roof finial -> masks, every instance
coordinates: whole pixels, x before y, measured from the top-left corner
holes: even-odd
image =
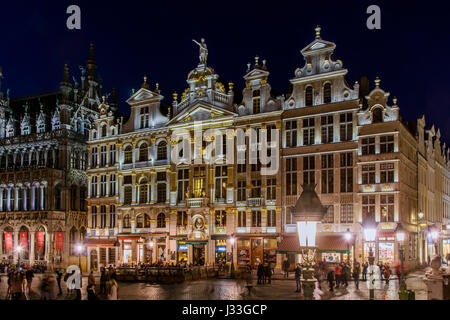
[[[247,64],[248,69],[247,67],[247,71],[248,73],[251,69],[251,64],[249,61]]]
[[[258,66],[259,66],[259,57],[257,54],[255,57],[255,67]]]
[[[394,106],[397,106],[397,102],[398,100],[395,96],[393,99]]]
[[[149,89],[149,86],[147,82],[147,77],[145,74],[143,78],[144,80],[144,81],[141,87],[144,88]]]
[[[102,97],[103,104],[106,104],[106,97],[104,94]]]
[[[177,92],[174,92],[173,95],[173,100],[176,101],[177,101],[178,96]]]
[[[132,88],[132,96],[135,92],[135,90],[136,89]]]
[[[168,107],[168,117],[170,120],[171,116],[171,109],[172,108]]]
[[[376,89],[377,88],[381,87],[380,86],[380,83],[381,81],[379,77],[377,76],[375,80]]]
[[[159,85],[158,81],[155,85],[156,87],[156,91],[159,92]]]
[[[316,39],[321,39],[321,34],[320,36],[321,28],[318,24],[315,29],[316,37]]]

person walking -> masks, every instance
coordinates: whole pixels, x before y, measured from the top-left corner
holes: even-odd
[[[361,269],[360,264],[359,262],[355,261],[353,269],[353,276],[355,283],[356,289],[359,290],[359,281]]]
[[[341,264],[338,264],[336,267],[335,274],[336,288],[339,288],[341,281],[342,272],[342,268]]]
[[[296,286],[297,288],[295,292],[300,292],[301,294],[301,267],[299,263],[297,263],[295,270],[295,274]]]
[[[118,300],[118,290],[119,288],[117,283],[115,279],[111,278],[110,283],[110,291],[108,296],[108,300]]]
[[[362,279],[363,281],[367,281],[367,276],[368,264],[366,261],[363,265],[362,274]]]
[[[289,270],[290,264],[287,258],[286,257],[283,263],[283,267],[284,273],[285,271],[284,277],[287,278],[289,277]]]
[[[23,300],[24,298],[23,287],[24,289],[25,280],[22,274],[18,269],[14,275],[12,283],[11,292],[12,300]]]
[[[95,293],[95,284],[89,284],[87,288],[87,292],[88,300],[97,300],[97,297]]]
[[[25,276],[27,284],[27,293],[30,298],[31,290],[32,281],[34,277],[34,273],[32,269],[30,268],[29,267],[25,273]]]
[[[48,275],[45,275],[42,280],[40,288],[41,290],[41,300],[50,300],[50,280]]]
[[[88,286],[93,285],[95,285],[95,277],[93,273],[93,271],[91,271],[88,278]]]
[[[348,286],[348,280],[350,277],[350,267],[348,263],[346,262],[342,265],[341,283],[346,286],[344,287],[347,288]]]
[[[55,273],[56,273],[56,277],[59,293],[58,291],[58,296],[61,296],[62,294],[61,280],[63,275],[63,273],[61,269],[57,269]]]
[[[106,270],[103,266],[101,269],[100,284],[100,292],[99,294],[105,295],[106,293]]]
[[[388,264],[386,263],[384,266],[384,276],[386,283],[387,286],[389,284],[390,274],[390,268]]]
[[[335,271],[334,273],[333,269],[328,270],[327,279],[329,286],[329,291],[332,292],[334,291],[335,275]]]
[[[261,262],[260,264],[259,262],[257,269],[257,282],[258,284],[262,284],[262,280],[264,275],[264,267]]]
[[[271,284],[271,279],[272,271],[270,267],[270,264],[268,263],[266,263],[266,266],[264,268],[264,283],[266,283],[266,280],[268,284]]]

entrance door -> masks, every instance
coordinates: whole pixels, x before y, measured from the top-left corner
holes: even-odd
[[[205,263],[205,246],[203,245],[194,245],[193,248],[193,261],[194,265],[204,265]]]
[[[251,242],[251,249],[252,247],[251,255],[251,259],[252,267],[255,268],[259,265],[258,264],[263,262],[263,244],[262,246],[263,240],[261,239],[252,239]]]
[[[123,263],[128,264],[126,263],[131,263],[132,259],[132,250],[130,249],[124,249],[123,252]]]
[[[91,270],[98,270],[98,259],[97,250],[92,250],[90,253],[90,266]]]

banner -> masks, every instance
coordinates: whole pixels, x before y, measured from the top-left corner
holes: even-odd
[[[39,250],[43,251],[44,245],[44,232],[36,232],[36,249],[39,253]]]
[[[10,249],[11,251],[13,248],[12,232],[4,232],[5,238],[5,246],[7,253]]]
[[[59,250],[63,251],[64,243],[64,233],[62,232],[56,232],[55,250]]]
[[[20,246],[23,250],[27,251],[29,250],[28,243],[28,233],[26,232],[20,232],[19,236],[19,240]]]

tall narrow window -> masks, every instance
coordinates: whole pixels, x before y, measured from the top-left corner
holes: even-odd
[[[186,211],[178,211],[177,214],[177,226],[181,227],[186,227],[188,222],[187,220],[188,220]]]
[[[321,119],[321,133],[322,143],[332,143],[333,141],[333,118],[332,114],[327,116],[322,116]]]
[[[286,195],[297,195],[297,158],[289,158],[287,159],[286,160]]]
[[[246,201],[246,181],[244,180],[239,180],[238,182],[237,197],[237,201]]]
[[[115,205],[110,205],[110,223],[109,227],[112,229],[115,228],[116,220],[116,218]]]
[[[308,86],[305,91],[305,106],[312,106],[313,104],[313,90],[312,86]]]
[[[91,207],[91,226],[92,228],[96,228],[97,226],[97,208],[95,205]]]
[[[348,113],[344,113],[340,114],[340,140],[343,141],[349,141],[353,139],[353,114],[350,112],[346,112]]]
[[[144,204],[148,202],[147,200],[148,198],[148,181],[144,178],[145,179],[141,179],[139,189],[139,202],[140,204]]]
[[[125,186],[124,189],[124,204],[127,204],[125,205],[131,204],[132,200],[132,187],[130,186]]]
[[[116,178],[115,174],[111,174],[110,177],[110,193],[109,191],[110,196],[114,196],[116,193]]]
[[[256,179],[251,181],[252,184],[251,195],[252,198],[260,198],[261,196],[261,181],[260,179]]]
[[[164,228],[166,227],[166,223],[165,214],[163,213],[159,213],[157,217],[157,228]]]
[[[393,183],[394,181],[394,163],[390,162],[392,163],[381,163],[380,166],[380,183]]]
[[[105,205],[101,205],[100,210],[100,228],[103,229],[106,227],[106,207]]]
[[[110,147],[110,164],[112,167],[115,163],[116,161],[115,157],[116,159],[116,148],[115,144],[111,144]]]
[[[331,103],[331,85],[330,83],[326,83],[323,88],[324,99],[324,103]]]
[[[254,90],[253,93],[252,104],[253,110],[253,114],[257,114],[260,113],[260,90]]]
[[[321,172],[322,178],[321,184],[322,186],[322,193],[326,194],[327,193],[333,193],[334,191],[334,178],[333,171],[334,173],[333,166],[334,168],[333,161],[334,163],[333,158],[334,160],[333,154],[326,154],[328,155],[323,155],[321,156],[322,168]]]
[[[98,154],[97,151],[98,151],[96,146],[95,145],[92,149],[91,158],[91,167],[93,168],[97,167],[97,158]]]
[[[157,202],[160,203],[165,203],[166,201],[166,183],[164,182],[158,182],[157,187]]]
[[[188,192],[189,184],[189,169],[179,169],[177,174],[178,180],[178,201],[182,201],[186,200],[186,192]]]
[[[196,198],[202,197],[205,190],[205,182],[206,176],[205,167],[201,166],[203,167],[195,167],[194,170],[194,176],[193,180],[194,184],[193,191],[195,199]]]
[[[315,156],[307,156],[303,157],[303,183],[305,184],[309,184],[314,185],[315,183]]]
[[[267,200],[275,200],[276,198],[276,178],[271,178],[266,180],[267,188],[266,190],[267,194]]]
[[[129,214],[125,214],[123,218],[123,227],[125,228],[129,228],[131,227],[130,218]]]
[[[107,153],[106,146],[101,146],[100,156],[101,161],[101,165],[102,167],[106,166],[107,162],[106,160],[107,158]]]
[[[375,220],[375,196],[370,195],[372,196],[362,196],[362,209],[363,219],[363,223],[367,221],[374,222]]]
[[[290,121],[286,121],[285,124],[286,143],[286,147],[296,147],[297,145],[297,122],[296,120],[292,120]]]
[[[327,210],[323,218],[323,222],[326,223],[334,223],[334,207],[333,205],[329,205],[327,208]]]
[[[147,161],[148,159],[148,145],[146,143],[142,143],[140,147],[139,148],[139,161]]]
[[[167,160],[167,143],[164,141],[162,141],[158,144],[157,149],[157,160]]]
[[[302,127],[303,135],[303,145],[311,145],[315,143],[315,119],[313,118],[305,118],[307,119],[303,119],[303,129]]]
[[[125,164],[129,164],[132,163],[132,150],[133,150],[132,146],[128,145],[125,149],[124,154],[124,162]]]
[[[218,227],[225,227],[226,225],[226,211],[222,210],[216,210],[215,213],[215,226]]]
[[[107,182],[106,179],[106,175],[102,175],[101,178],[101,187],[100,185],[101,196],[106,196],[106,186]]]
[[[226,197],[226,192],[228,177],[227,166],[216,166],[215,171],[215,196],[216,200],[221,200],[225,201]]]
[[[148,106],[146,107],[142,107],[140,110],[140,127],[141,129],[150,127],[149,126],[149,108]]]
[[[380,198],[380,221],[383,222],[394,222],[394,195],[392,194],[390,195],[381,195]]]
[[[353,192],[353,155],[350,151],[346,153],[341,153],[340,156],[340,192],[344,193],[345,192]]]
[[[238,227],[246,227],[246,211],[238,211],[238,224],[237,222]]]
[[[267,227],[276,227],[276,211],[274,210],[267,210]]]
[[[340,223],[353,223],[353,204],[341,204],[341,208]]]
[[[376,107],[378,108],[373,109],[372,114],[373,119],[373,123],[378,123],[383,122],[383,112],[381,108],[380,107]]]
[[[257,210],[259,211],[252,211],[252,227],[261,227],[261,211]]]
[[[375,182],[375,165],[373,164],[369,164],[371,165],[363,165],[362,168],[362,184],[374,184]]]
[[[92,176],[91,183],[91,195],[92,197],[96,197],[97,195],[97,176]]]

